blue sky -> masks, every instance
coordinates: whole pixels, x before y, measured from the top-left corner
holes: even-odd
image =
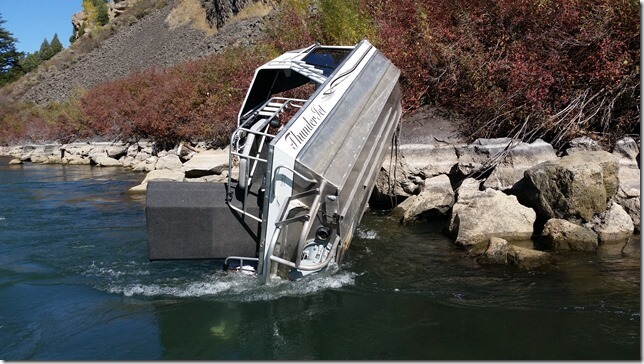
[[[0,14],[5,22],[2,27],[12,33],[17,40],[16,48],[26,53],[37,51],[45,38],[50,42],[56,32],[64,47],[68,46],[73,27],[71,21],[72,15],[82,9],[82,0],[0,0]]]

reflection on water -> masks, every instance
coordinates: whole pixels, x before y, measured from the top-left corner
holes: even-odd
[[[556,253],[557,264],[542,270],[524,273],[511,267],[479,266],[444,236],[445,220],[403,228],[380,211],[366,214],[341,268],[296,282],[278,281],[263,287],[251,276],[223,273],[221,261],[148,262],[145,225],[145,196],[129,196],[125,192],[145,177],[122,169],[78,166],[5,165],[0,159],[0,343],[0,359],[231,359],[426,359],[535,359],[640,359],[640,237],[625,243],[602,245],[597,253]]]

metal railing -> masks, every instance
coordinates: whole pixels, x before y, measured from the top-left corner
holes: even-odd
[[[270,99],[260,107],[242,116],[240,126],[232,133],[229,149],[228,184],[228,192],[226,198],[227,203],[231,209],[258,222],[262,222],[261,217],[247,212],[246,203],[251,183],[259,163],[267,164],[267,160],[260,157],[266,144],[276,136],[269,132],[274,120],[289,107],[301,108],[306,100],[276,97]],[[234,189],[233,184],[233,168],[235,156],[239,161],[239,174],[235,185],[244,189],[241,206],[236,206],[233,202]],[[260,138],[254,153],[253,148],[257,138]]]

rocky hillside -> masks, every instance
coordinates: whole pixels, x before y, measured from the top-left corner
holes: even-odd
[[[202,4],[197,0],[166,0],[164,6],[152,10],[148,14],[130,26],[122,27],[98,47],[79,57],[70,67],[60,70],[53,67],[46,70],[40,70],[39,80],[21,96],[21,101],[32,101],[40,105],[65,101],[75,90],[88,88],[102,82],[123,77],[131,72],[148,68],[153,66],[164,67],[170,66],[218,52],[228,45],[253,44],[262,32],[263,27],[261,10],[244,19],[233,19],[251,0],[201,0]],[[216,27],[211,31],[199,29],[192,24],[201,20],[205,20]],[[201,6],[201,13],[184,11],[178,15],[183,8]],[[184,19],[185,17],[203,16],[207,19]],[[57,57],[70,56],[63,53]],[[180,17],[179,21],[172,19]]]

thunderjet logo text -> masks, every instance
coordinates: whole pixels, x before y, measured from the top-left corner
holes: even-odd
[[[312,115],[303,116],[304,124],[302,128],[298,132],[290,131],[286,133],[285,138],[289,143],[294,150],[298,150],[308,139],[319,124],[323,119],[327,112],[320,106],[312,106],[310,109]]]

